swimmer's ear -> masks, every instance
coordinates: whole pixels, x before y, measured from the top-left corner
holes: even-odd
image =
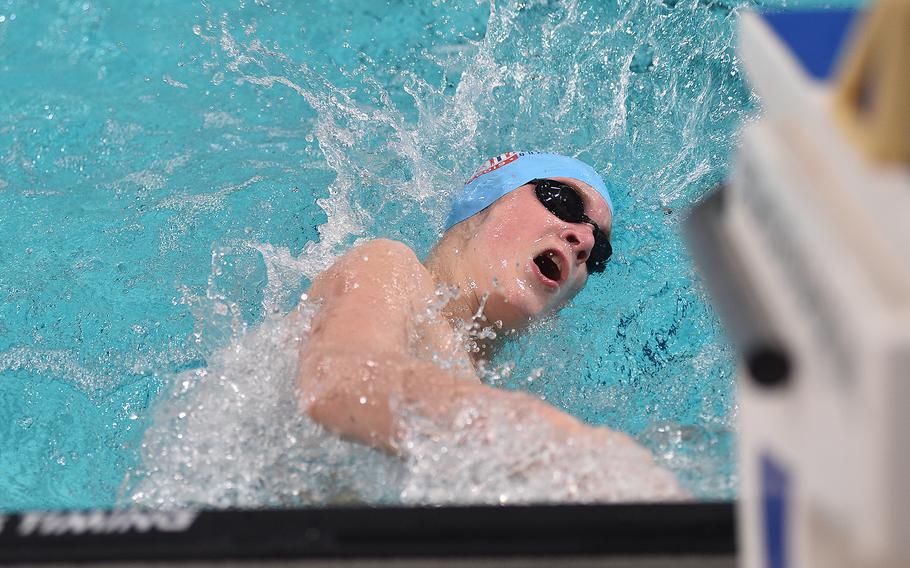
[[[475,229],[482,225],[486,220],[489,215],[490,207],[487,207],[470,218],[465,221],[470,228]]]
[[[486,219],[489,213],[489,207],[456,224],[443,234],[443,239],[454,239],[458,242],[465,242],[469,240]]]

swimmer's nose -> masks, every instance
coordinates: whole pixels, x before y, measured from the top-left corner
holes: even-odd
[[[575,262],[577,266],[583,264],[587,261],[595,242],[592,228],[587,224],[579,225],[579,228],[572,227],[565,230],[561,235],[562,239],[568,243],[575,257]]]

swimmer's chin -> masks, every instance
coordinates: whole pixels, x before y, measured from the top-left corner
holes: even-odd
[[[528,297],[516,298],[503,298],[503,311],[508,313],[508,317],[500,318],[495,318],[503,321],[503,331],[508,330],[513,333],[522,332],[538,321],[551,317],[558,311],[559,306],[554,306],[547,302],[542,302],[540,298],[534,297]]]

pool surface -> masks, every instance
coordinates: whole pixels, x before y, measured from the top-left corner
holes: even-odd
[[[0,0],[0,394],[0,510],[109,506],[133,502],[156,475],[155,492],[180,502],[180,487],[211,484],[185,500],[214,505],[292,505],[350,500],[371,502],[458,501],[472,493],[455,483],[446,494],[425,490],[387,457],[332,440],[295,418],[287,389],[289,347],[274,343],[295,333],[280,317],[294,308],[310,279],[346,248],[362,239],[381,236],[402,240],[424,256],[439,235],[452,194],[482,159],[506,150],[536,149],[578,156],[618,185],[613,260],[570,306],[501,353],[484,379],[493,384],[530,390],[587,421],[630,432],[655,452],[698,498],[725,499],[735,495],[733,355],[699,285],[677,230],[685,209],[725,176],[739,125],[757,111],[733,50],[738,3],[726,0],[369,2],[214,1],[74,2]],[[337,471],[345,469],[363,483],[338,482]],[[316,436],[300,451],[297,437]]]

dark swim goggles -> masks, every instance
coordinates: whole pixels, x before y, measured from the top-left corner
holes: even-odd
[[[563,221],[570,223],[586,223],[592,225],[595,242],[586,263],[589,273],[604,271],[606,263],[612,254],[612,248],[608,235],[598,227],[598,225],[585,214],[583,199],[575,188],[564,183],[547,179],[535,179],[528,183],[535,185],[535,193],[540,202],[553,214]]]

